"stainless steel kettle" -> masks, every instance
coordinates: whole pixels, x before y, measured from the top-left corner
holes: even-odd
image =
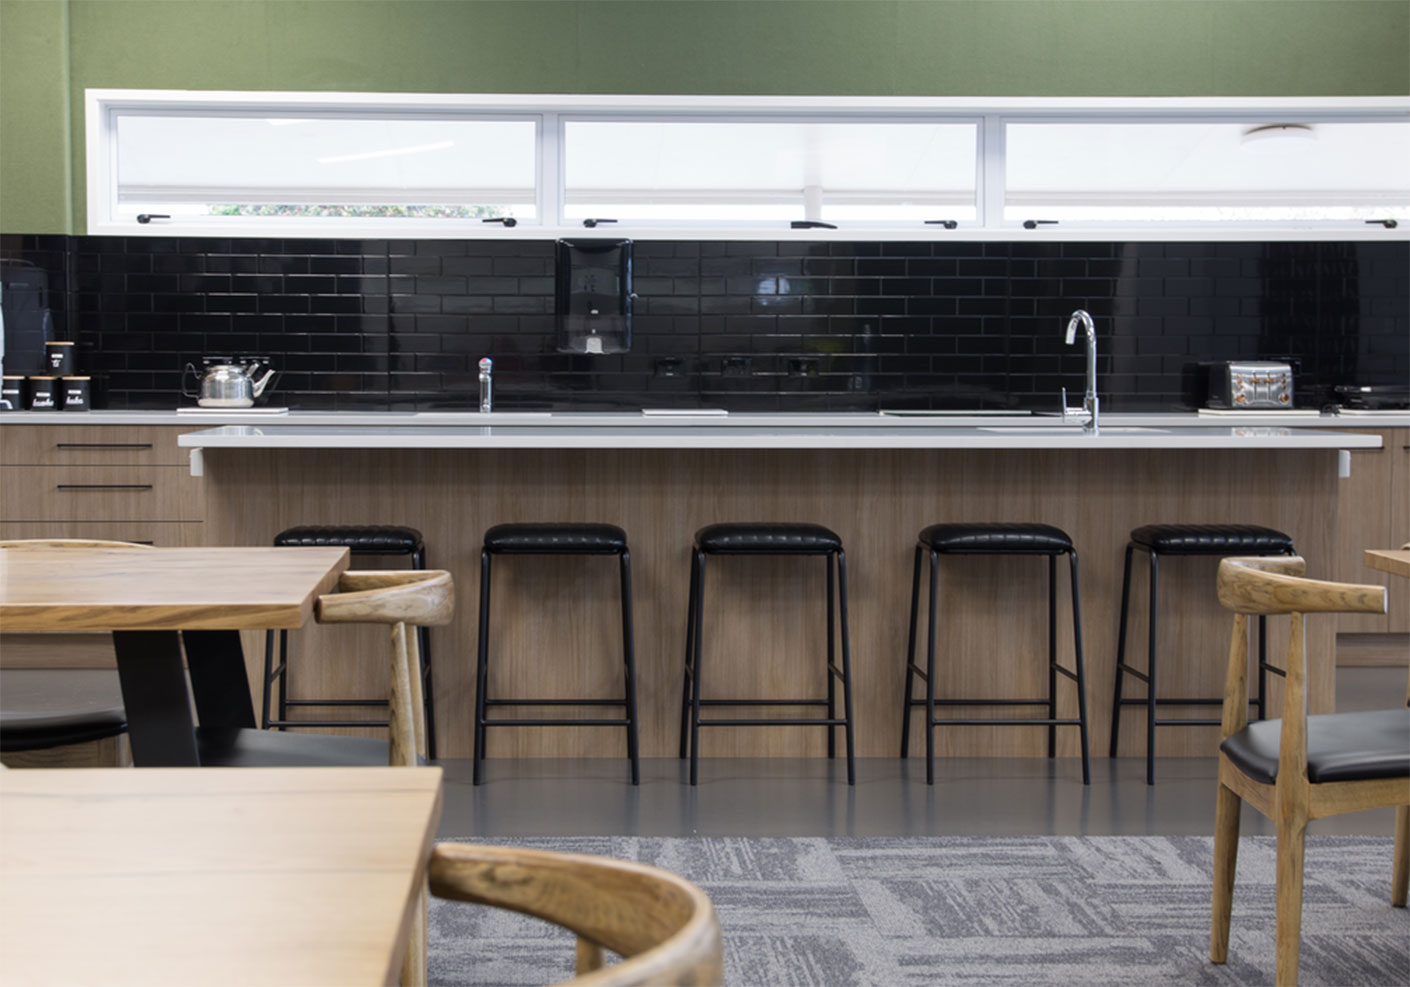
[[[182,388],[183,396],[197,398],[198,406],[210,408],[249,408],[261,396],[277,372],[256,359],[245,364],[217,362],[207,364],[203,376],[190,362],[186,365]],[[199,380],[199,393],[195,394],[186,389],[186,374]]]

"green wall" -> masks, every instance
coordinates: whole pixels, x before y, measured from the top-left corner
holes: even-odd
[[[1072,96],[1410,95],[1410,0],[0,0],[0,229],[9,232],[83,232],[83,93],[86,88],[145,88],[492,92]]]

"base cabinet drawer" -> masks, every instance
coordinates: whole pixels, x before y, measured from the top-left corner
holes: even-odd
[[[8,467],[0,468],[0,519],[7,521],[200,521],[203,515],[202,489],[199,478],[191,477],[186,467]]]
[[[0,540],[37,539],[55,538],[105,540],[150,544],[159,547],[196,547],[203,544],[204,525],[198,521],[141,521],[119,522],[32,521],[28,522],[0,522]]]
[[[189,451],[176,445],[179,434],[196,429],[167,426],[31,425],[0,425],[0,464],[29,466],[92,465],[185,465],[189,463]]]

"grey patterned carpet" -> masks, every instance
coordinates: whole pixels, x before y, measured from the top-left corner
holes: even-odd
[[[1212,840],[1199,837],[679,838],[597,837],[485,841],[635,859],[669,869],[698,883],[712,899],[724,930],[726,982],[733,985],[1156,984],[1265,984],[1273,981],[1274,839],[1245,836],[1240,848],[1229,964],[1217,967],[1207,961]],[[1305,985],[1402,985],[1410,983],[1410,914],[1388,906],[1392,843],[1387,838],[1309,837],[1305,881],[1301,981]],[[466,904],[432,900],[428,970],[431,984],[547,984],[572,976],[573,937],[533,919]]]

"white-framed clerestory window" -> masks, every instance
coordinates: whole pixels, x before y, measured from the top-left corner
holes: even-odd
[[[94,234],[356,237],[554,237],[596,231],[637,238],[878,239],[1329,239],[1407,237],[1410,225],[1410,98],[1304,99],[977,99],[834,97],[691,97],[222,92],[87,90],[86,99],[88,233]]]

